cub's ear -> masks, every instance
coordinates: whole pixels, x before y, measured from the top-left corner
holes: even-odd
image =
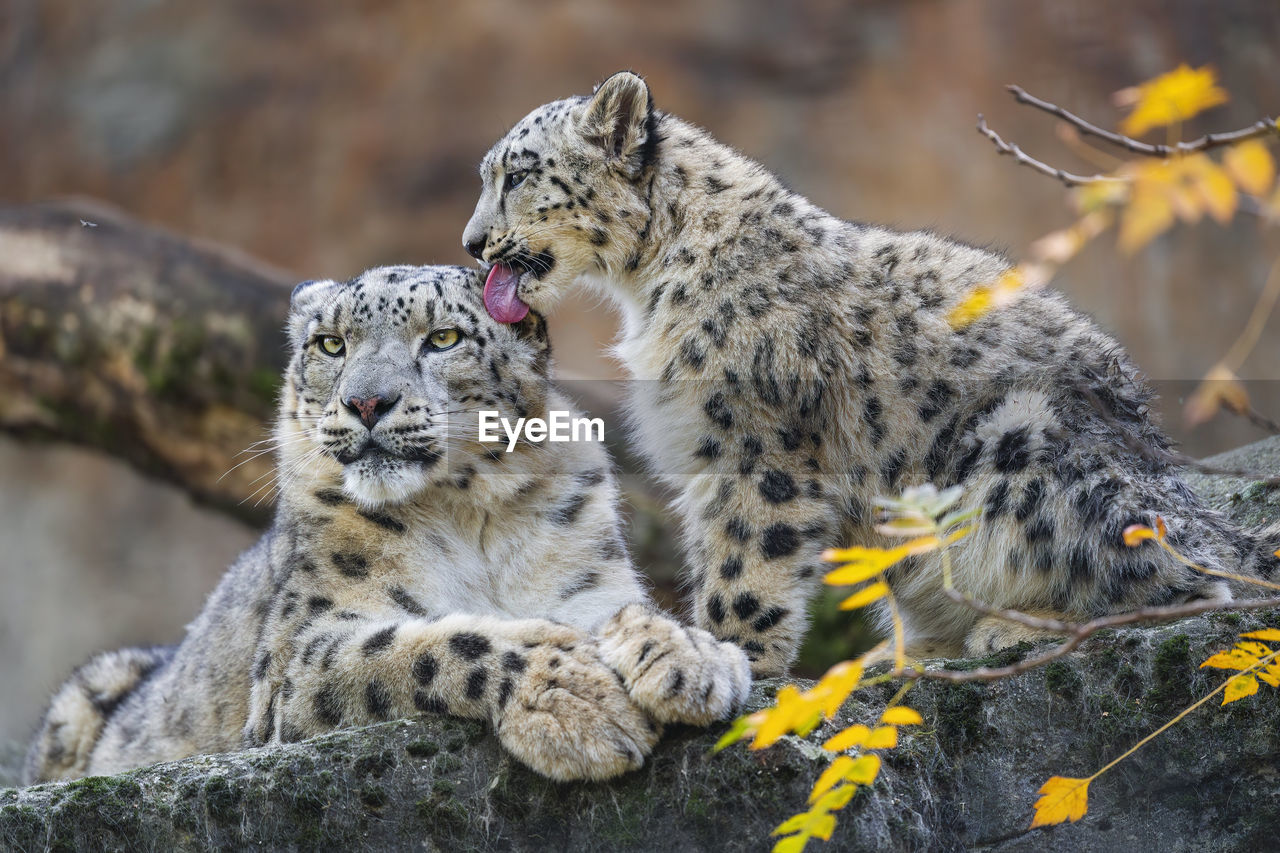
[[[622,71],[614,74],[598,85],[581,121],[581,131],[588,140],[601,147],[611,165],[629,178],[635,179],[652,160],[657,140],[655,115],[649,88],[641,77],[629,71]]]
[[[524,319],[512,326],[518,339],[530,344],[534,351],[534,368],[541,376],[550,376],[550,363],[552,351],[546,321],[539,313],[530,310]]]

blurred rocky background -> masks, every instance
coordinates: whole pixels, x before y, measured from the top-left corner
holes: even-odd
[[[671,0],[449,3],[419,0],[230,0],[199,4],[153,0],[4,0],[0,13],[0,203],[17,205],[71,195],[103,200],[148,223],[242,250],[284,271],[281,278],[344,277],[388,262],[468,262],[458,242],[479,186],[474,167],[494,138],[533,106],[589,87],[619,67],[646,75],[659,106],[696,122],[778,172],[793,188],[846,218],[939,230],[1019,255],[1030,241],[1070,221],[1062,187],[1000,158],[972,128],[980,111],[1004,137],[1069,170],[1090,173],[1107,165],[1077,159],[1055,136],[1055,121],[1014,103],[1002,87],[1012,82],[1109,127],[1119,118],[1110,93],[1186,62],[1215,65],[1233,100],[1186,127],[1185,135],[1240,127],[1280,110],[1280,6],[1271,0],[1131,0],[990,0],[675,2]],[[261,514],[233,519],[98,453],[42,441],[39,429],[0,440],[0,739],[25,737],[45,696],[75,663],[100,646],[175,641],[231,558],[255,537]],[[1191,432],[1178,423],[1178,402],[1235,339],[1259,293],[1280,241],[1244,217],[1228,228],[1176,229],[1133,258],[1123,258],[1106,237],[1065,268],[1055,284],[1118,336],[1156,381],[1166,399],[1166,422],[1190,453],[1204,455],[1262,437],[1251,425],[1220,419]],[[552,324],[561,371],[574,378],[615,379],[618,368],[601,355],[615,320],[591,298],[561,309]],[[627,474],[638,554],[666,590],[671,590],[671,525],[642,475]],[[1242,372],[1259,410],[1280,413],[1280,320],[1274,319]],[[812,667],[838,651],[813,647]]]

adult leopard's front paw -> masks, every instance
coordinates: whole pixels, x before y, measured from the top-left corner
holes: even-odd
[[[751,682],[750,665],[743,651],[732,643],[721,642],[705,631],[684,626],[672,619],[637,604],[624,607],[603,628],[598,639],[601,658],[617,671],[633,701],[659,722],[704,725],[731,717],[745,701]]]
[[[517,676],[495,719],[495,730],[502,745],[522,762],[543,775],[558,780],[604,780],[640,767],[661,735],[661,729],[632,701],[612,670],[600,661],[595,645],[585,638],[579,643],[544,643],[505,661],[506,668]]]

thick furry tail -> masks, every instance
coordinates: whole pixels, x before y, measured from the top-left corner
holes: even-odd
[[[94,749],[105,725],[119,706],[137,687],[172,657],[174,647],[132,648],[100,653],[78,668],[54,695],[28,750],[23,769],[23,784],[73,779],[85,775]]]
[[[1242,568],[1246,574],[1253,575],[1271,582],[1280,582],[1280,520],[1265,527],[1247,531],[1246,546],[1249,550],[1242,560]]]

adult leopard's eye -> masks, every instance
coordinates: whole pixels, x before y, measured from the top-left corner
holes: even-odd
[[[442,329],[434,332],[429,336],[428,341],[432,349],[439,351],[448,349],[454,346],[459,342],[461,336],[457,329]]]
[[[505,179],[505,190],[511,190],[521,185],[529,174],[528,170],[521,170],[514,172],[507,172]]]
[[[342,355],[345,349],[345,343],[342,338],[336,336],[328,335],[320,338],[319,343],[322,351],[331,356],[336,357]]]

